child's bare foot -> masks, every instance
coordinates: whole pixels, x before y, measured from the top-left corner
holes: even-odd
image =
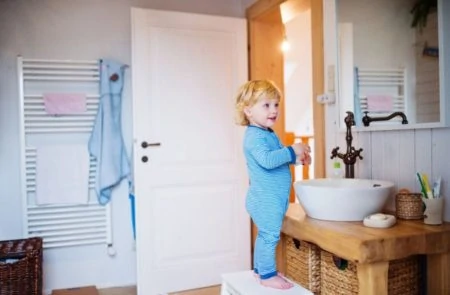
[[[260,282],[260,278],[259,274],[254,272],[253,275],[256,281],[257,280],[259,282]]]
[[[288,281],[282,277],[278,275],[267,279],[265,279],[260,281],[263,286],[272,288],[277,289],[289,289],[293,287],[293,284]]]

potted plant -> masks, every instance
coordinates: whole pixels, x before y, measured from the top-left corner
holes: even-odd
[[[420,30],[425,27],[426,27],[428,15],[433,12],[437,11],[437,0],[417,0],[413,6],[411,10],[411,14],[413,15],[413,19],[411,25],[414,28],[418,27]]]

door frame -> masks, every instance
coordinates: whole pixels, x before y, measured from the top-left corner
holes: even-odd
[[[284,61],[283,54],[279,48],[284,36],[284,27],[281,16],[280,5],[287,2],[293,2],[292,8],[299,8],[310,7],[311,11],[312,47],[312,94],[314,141],[314,178],[320,178],[325,177],[325,123],[324,106],[314,99],[325,91],[324,79],[323,15],[323,1],[319,0],[259,0],[245,10],[248,24],[249,64],[249,79],[269,79],[275,82],[284,93]],[[274,129],[284,144],[289,137],[285,130],[284,102],[281,100],[280,107],[281,113]],[[282,242],[282,238],[278,250],[278,270],[285,272],[284,258],[279,255],[284,254]],[[257,231],[256,227],[252,225],[252,254]]]

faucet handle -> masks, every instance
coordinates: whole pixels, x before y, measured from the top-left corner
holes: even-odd
[[[330,160],[331,159],[335,158],[338,154],[339,147],[336,147],[332,149],[331,154]]]
[[[356,156],[360,159],[362,160],[364,158],[359,154],[364,150],[361,148],[357,150],[353,147],[352,148],[355,155]]]

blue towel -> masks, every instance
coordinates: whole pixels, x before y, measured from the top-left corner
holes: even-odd
[[[127,155],[121,131],[121,99],[124,80],[124,73],[126,65],[108,60],[102,60],[100,63],[100,98],[98,112],[95,121],[94,127],[89,140],[89,152],[97,161],[97,176],[95,189],[99,203],[104,205],[110,201],[113,188],[117,185],[126,177],[130,174],[130,164]]]

